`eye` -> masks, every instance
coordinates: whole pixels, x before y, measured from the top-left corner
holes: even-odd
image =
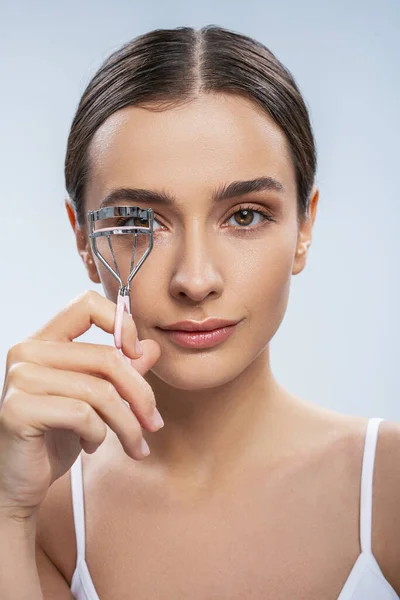
[[[259,207],[249,206],[241,206],[233,213],[232,213],[228,220],[235,219],[236,223],[233,223],[233,225],[240,229],[244,229],[249,227],[250,225],[254,224],[254,215],[258,215],[260,219],[256,226],[266,221],[275,221],[265,209],[265,211]]]
[[[234,218],[235,222],[231,224],[237,229],[255,229],[254,224],[254,216],[257,215],[259,219],[255,226],[260,225],[266,221],[275,222],[267,210],[263,210],[260,206],[244,205],[234,211],[228,219],[228,221]],[[125,225],[127,226],[136,224],[134,217],[121,217],[116,224],[118,226]],[[154,222],[153,230],[156,231],[160,228],[156,226],[157,220],[154,218],[153,224]],[[253,224],[253,228],[249,226]]]
[[[135,217],[120,217],[116,222],[116,227],[121,226],[131,226],[140,225],[140,223],[138,223],[138,219],[135,219]],[[154,217],[153,220],[153,229],[155,232],[158,228],[154,225],[158,222],[157,221]]]

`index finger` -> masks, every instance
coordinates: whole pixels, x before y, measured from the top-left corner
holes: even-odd
[[[93,290],[87,290],[72,301],[41,328],[27,339],[70,342],[90,329],[93,324],[99,327],[109,334],[114,332],[116,312],[116,304]],[[135,359],[142,355],[136,351],[137,329],[133,318],[124,311],[123,315],[122,338],[122,349],[124,354],[130,358]]]

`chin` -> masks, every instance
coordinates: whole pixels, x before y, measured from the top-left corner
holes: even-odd
[[[157,378],[173,388],[192,391],[210,388],[215,388],[233,381],[246,367],[242,361],[240,365],[230,358],[228,362],[225,357],[219,361],[216,357],[211,357],[203,361],[198,358],[192,361],[190,357],[183,357],[175,364],[168,364],[162,365],[160,360],[151,371]]]

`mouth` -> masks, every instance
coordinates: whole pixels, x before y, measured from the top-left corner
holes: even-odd
[[[157,328],[173,342],[182,347],[195,348],[211,348],[227,340],[235,331],[238,323],[233,323],[233,324],[220,327],[210,330],[180,330]]]

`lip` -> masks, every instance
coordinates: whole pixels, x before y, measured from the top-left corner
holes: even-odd
[[[237,323],[211,330],[198,330],[196,331],[163,329],[159,328],[163,333],[167,335],[171,341],[183,347],[192,348],[211,348],[221,343],[229,338],[235,331]]]
[[[235,321],[217,318],[212,317],[199,322],[200,321],[189,320],[181,321],[159,328],[165,330],[179,331],[192,332],[204,332],[211,331],[235,325],[240,321]]]

